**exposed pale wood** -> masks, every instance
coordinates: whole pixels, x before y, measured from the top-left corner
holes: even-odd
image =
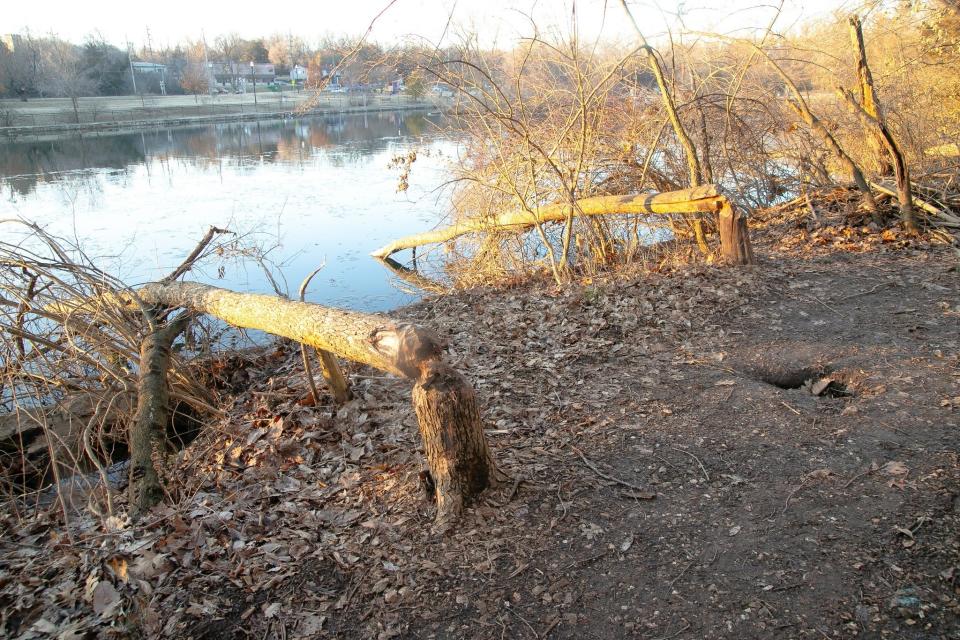
[[[661,214],[705,212],[710,213],[719,211],[724,199],[713,184],[678,191],[654,194],[636,194],[593,197],[577,200],[577,216],[590,216],[620,214]],[[401,250],[423,245],[444,242],[469,233],[488,231],[492,229],[519,229],[532,227],[539,222],[563,222],[571,210],[570,204],[557,203],[539,208],[532,214],[526,211],[514,211],[505,213],[490,219],[471,219],[440,229],[399,239],[371,253],[376,258],[385,258]]]
[[[380,316],[347,311],[258,294],[242,294],[197,283],[151,283],[138,291],[140,298],[149,303],[173,307],[185,307],[193,311],[210,314],[238,327],[257,329],[288,338],[414,381],[413,400],[436,493],[438,527],[444,528],[481,492],[496,481],[497,471],[488,448],[474,392],[470,385],[443,360],[442,342],[433,332],[415,325],[394,323]]]

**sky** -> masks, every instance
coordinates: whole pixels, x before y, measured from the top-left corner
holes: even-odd
[[[127,0],[45,0],[38,4],[8,0],[0,16],[0,33],[54,34],[77,43],[93,32],[98,32],[108,41],[120,46],[129,41],[138,49],[146,45],[149,31],[150,46],[158,48],[187,39],[199,39],[203,33],[209,41],[221,34],[235,32],[248,39],[278,33],[297,35],[314,44],[323,35],[357,35],[363,33],[376,15],[390,5],[374,25],[371,39],[390,44],[413,35],[435,44],[443,38],[447,42],[466,29],[482,34],[485,46],[496,45],[507,47],[519,37],[530,33],[528,14],[534,16],[541,29],[552,27],[568,31],[574,13],[582,37],[592,39],[600,35],[616,40],[632,37],[619,0],[394,0],[316,0],[300,3],[225,2],[198,0],[166,0],[162,3],[132,4]],[[729,33],[767,26],[779,0],[627,0],[647,38],[655,40],[664,33],[668,24],[675,28],[681,19],[688,29]],[[831,10],[855,7],[855,0],[784,0],[784,10],[777,24],[781,31],[807,18],[828,15]]]

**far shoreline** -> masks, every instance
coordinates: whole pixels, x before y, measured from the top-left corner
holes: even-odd
[[[448,110],[451,106],[450,101],[441,98],[419,99],[403,96],[375,96],[380,99],[366,104],[352,105],[341,100],[336,104],[328,103],[301,111],[297,107],[264,111],[243,111],[219,114],[163,116],[163,110],[173,111],[178,107],[158,105],[155,110],[161,113],[154,117],[106,120],[76,123],[67,122],[33,125],[0,126],[0,142],[51,135],[56,136],[67,134],[108,132],[113,133],[143,130],[155,128],[235,122],[247,122],[339,114],[354,114],[399,111]],[[52,113],[56,117],[70,118],[74,115],[70,109],[59,108]],[[0,101],[0,111],[9,106],[10,101]],[[35,100],[25,104],[33,106],[37,104]],[[153,100],[162,98],[154,95]]]

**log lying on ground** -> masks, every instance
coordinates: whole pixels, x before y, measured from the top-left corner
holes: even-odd
[[[148,303],[188,309],[195,312],[209,314],[237,327],[260,330],[288,338],[414,381],[413,401],[435,491],[438,527],[444,528],[487,487],[496,484],[499,474],[494,464],[486,441],[474,392],[470,385],[443,360],[441,340],[429,330],[410,324],[396,324],[380,316],[337,309],[265,295],[240,293],[192,282],[151,283],[138,291],[139,298]]]
[[[574,217],[622,214],[650,214],[709,213],[732,216],[732,222],[728,225],[733,235],[721,236],[721,252],[725,260],[734,264],[749,264],[752,259],[752,252],[742,249],[749,246],[745,223],[728,199],[720,194],[714,185],[707,185],[678,191],[655,194],[635,194],[616,196],[598,196],[578,200]],[[526,211],[515,211],[501,214],[491,219],[471,219],[440,229],[399,239],[373,252],[372,256],[383,259],[399,251],[427,244],[442,243],[469,233],[499,230],[520,230],[532,227],[537,223],[565,221],[571,212],[571,204],[554,204],[539,208],[533,213]]]
[[[916,195],[912,195],[912,201],[914,205],[936,218],[933,223],[940,226],[953,227],[960,227],[960,216],[956,216],[933,204],[921,198]],[[894,197],[898,197],[897,187],[888,184],[875,182],[869,182],[873,188],[882,193]]]

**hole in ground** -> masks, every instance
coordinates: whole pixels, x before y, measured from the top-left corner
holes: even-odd
[[[852,396],[853,392],[847,386],[843,380],[843,376],[831,371],[830,367],[822,365],[804,366],[782,366],[774,364],[768,364],[761,367],[755,367],[751,373],[758,380],[785,390],[794,390],[805,389],[815,396],[835,398]]]
[[[773,365],[767,365],[752,372],[756,379],[776,387],[787,390],[802,388],[808,381],[822,378],[826,373],[826,369],[820,366],[794,367],[784,367]]]

